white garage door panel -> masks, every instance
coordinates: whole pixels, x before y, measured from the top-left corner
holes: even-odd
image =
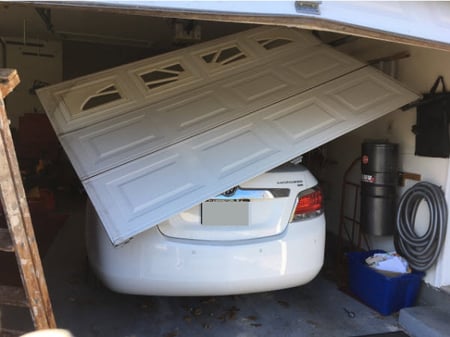
[[[218,91],[204,90],[198,90],[185,95],[177,96],[176,103],[172,100],[161,105],[147,107],[82,129],[78,131],[66,134],[59,138],[70,158],[74,157],[74,167],[81,179],[83,179],[162,148],[221,123],[241,113],[236,107],[231,98],[224,93],[218,96]]]
[[[115,163],[121,163],[115,158],[121,158],[122,162],[126,162],[144,152],[148,148],[155,148],[164,140],[164,129],[158,128],[146,112],[141,110],[113,119],[114,123],[108,123],[100,128],[98,126],[90,128],[85,128],[76,133],[70,133],[60,137],[60,141],[69,157],[76,172],[82,180],[86,178],[89,172],[92,175],[100,171],[109,167],[113,167]]]
[[[417,96],[379,72],[315,40],[310,34],[291,29],[263,27],[84,77],[40,89],[38,95],[74,167],[81,179],[113,243],[118,244],[177,213],[201,202],[414,100]]]
[[[97,78],[88,81],[76,80],[67,84],[54,86],[52,91],[42,90],[38,93],[39,98],[43,104],[57,135],[59,135],[68,130],[72,130],[97,121],[103,118],[100,116],[107,114],[112,116],[132,107],[135,99],[132,88],[129,88],[120,73],[113,74],[109,73],[99,79]],[[100,102],[97,100],[103,100],[104,104],[94,107],[91,105]]]
[[[284,102],[277,106],[277,111],[266,111],[263,119],[272,122],[273,128],[278,129],[279,135],[287,138],[286,141],[289,144],[296,143],[323,129],[336,124],[345,119],[345,116],[337,111],[331,106],[327,105],[325,102],[319,101],[317,97],[306,98],[301,101],[296,100]]]
[[[60,139],[79,176],[83,180],[112,168],[148,154],[219,125],[227,122],[304,91],[325,82],[360,68],[362,64],[325,46],[318,46],[304,52],[299,57],[290,53],[279,58],[276,63],[265,64],[257,66],[233,76],[213,82],[207,85],[145,107],[63,135]]]
[[[96,108],[90,108],[95,102],[95,100],[103,100],[107,102],[109,96],[109,103],[104,103],[103,108],[107,108],[111,106],[115,106],[118,108],[123,109],[125,104],[130,101],[129,96],[126,89],[126,85],[122,85],[125,81],[118,76],[109,76],[100,80],[87,83],[81,83],[70,90],[66,92],[62,92],[58,93],[67,108],[67,115],[65,116],[67,120],[72,119],[76,120],[78,118],[88,115],[96,114],[94,113],[100,109]],[[78,107],[75,109],[70,109],[73,107]]]
[[[310,47],[307,52],[297,53],[289,56],[279,67],[282,68],[294,77],[299,77],[305,80],[322,80],[324,83],[329,77],[334,78],[352,70],[355,70],[355,67],[361,67],[366,66],[360,62],[341,53],[338,53],[333,49],[327,46]]]
[[[134,235],[166,219],[172,215],[189,208],[246,180],[251,178],[374,119],[379,117],[415,99],[416,95],[403,88],[375,70],[364,68],[303,93],[292,97],[170,146],[164,149],[86,180],[85,185],[113,243],[119,244]]]
[[[242,175],[247,170],[251,170],[253,165],[258,165],[283,151],[283,143],[278,141],[277,138],[271,139],[271,130],[267,130],[267,125],[263,124],[258,125],[258,120],[259,114],[255,113],[238,121],[232,123],[218,132],[213,132],[200,136],[193,140],[189,141],[190,149],[198,160],[198,164],[208,169],[209,174],[214,177],[215,184],[237,172]],[[237,184],[233,178],[227,185],[233,186]],[[223,191],[222,186],[222,181],[216,189]]]
[[[238,73],[251,63],[256,64],[265,62],[276,57],[280,54],[286,55],[285,53],[306,51],[310,48],[321,44],[321,42],[309,33],[303,31],[278,27],[262,27],[244,32],[221,39],[214,43],[203,43],[192,48],[189,48],[184,51],[189,53],[191,59],[196,66],[204,71],[205,78],[213,79]],[[235,52],[236,47],[240,53],[229,52],[232,48]],[[235,62],[235,58],[239,58],[239,62]]]
[[[185,61],[178,57],[165,60],[162,65],[152,65],[152,69],[145,69],[140,73],[132,73],[121,67],[91,76],[86,76],[54,86],[50,93],[45,87],[37,93],[45,108],[48,115],[58,135],[73,131],[133,110],[145,104],[184,90],[186,86],[193,85],[201,80],[198,70],[193,67],[188,67]],[[145,82],[141,77],[149,74],[154,74],[154,81],[149,80],[149,84],[160,83],[156,88],[147,89]],[[157,79],[161,72],[170,76],[161,83],[162,79]],[[183,70],[170,70],[177,65],[181,66]],[[132,65],[136,67],[142,63]]]
[[[193,46],[122,66],[41,89],[37,93],[58,135],[74,131],[142,107],[199,87],[214,81],[247,71],[252,67],[273,62],[280,55],[298,55],[321,43],[309,33],[280,27],[274,28],[263,27]],[[280,40],[290,42],[286,44],[271,44]]]
[[[305,98],[293,97],[280,103],[275,111],[271,109],[264,109],[263,119],[271,122],[279,135],[283,136],[286,142],[295,147],[300,146],[308,150],[314,148],[373,120],[404,105],[404,101],[413,100],[418,96],[392,81],[387,79],[385,75],[370,68],[364,68],[337,80],[311,90],[311,97]]]
[[[362,63],[343,54],[338,53],[334,50],[326,46],[316,46],[300,53],[296,52],[278,57],[274,62],[268,63],[235,76],[229,77],[225,80],[221,81],[223,88],[231,90],[236,98],[240,98],[247,108],[251,106],[250,110],[264,106],[269,103],[278,101],[291,95],[296,94],[333,79],[353,71],[364,66]]]

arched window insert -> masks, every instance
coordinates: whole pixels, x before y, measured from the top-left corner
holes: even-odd
[[[82,106],[82,111],[84,111],[95,108],[102,105],[113,102],[114,101],[119,100],[122,98],[117,89],[114,85],[112,85],[100,90],[95,94],[89,97],[88,98]]]
[[[258,43],[262,46],[267,50],[271,50],[286,45],[293,42],[292,41],[292,40],[280,38],[275,38],[271,39],[266,39],[258,40]]]
[[[231,46],[233,47],[224,48],[210,53],[202,56],[204,61],[209,64],[215,64],[226,65],[237,61],[246,58],[246,55],[236,46]]]
[[[145,84],[149,89],[153,89],[174,82],[178,81],[180,79],[180,75],[185,71],[181,64],[177,63],[172,65],[145,73],[140,75]]]

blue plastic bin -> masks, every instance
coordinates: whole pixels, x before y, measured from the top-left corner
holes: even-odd
[[[351,252],[347,254],[348,260],[348,265],[349,287],[350,292],[366,304],[376,310],[383,315],[389,315],[405,307],[414,306],[424,273],[420,272],[414,272],[398,276],[390,277],[380,273],[371,268],[365,263],[365,259],[375,253],[385,253],[384,251],[378,250],[373,250],[368,252]]]

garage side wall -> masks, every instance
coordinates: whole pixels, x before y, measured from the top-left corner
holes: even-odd
[[[329,192],[327,207],[327,222],[329,231],[337,233],[339,222],[342,179],[345,171],[354,159],[360,156],[361,144],[365,139],[386,139],[400,144],[400,154],[399,163],[401,171],[420,174],[423,181],[427,181],[442,186],[446,195],[448,204],[450,204],[449,167],[449,159],[422,157],[415,155],[415,137],[410,128],[416,123],[416,109],[411,109],[407,111],[396,111],[339,138],[328,144],[327,151],[331,163],[325,171],[324,178],[328,186]],[[429,91],[438,75],[442,75],[450,86],[450,54],[444,52],[427,49],[361,39],[356,42],[342,47],[345,52],[363,61],[394,54],[400,51],[409,51],[410,57],[397,61],[397,79],[418,92],[424,93]],[[447,236],[441,256],[436,265],[427,272],[425,281],[433,286],[439,287],[450,284],[450,231],[447,231]],[[394,250],[393,237],[370,237],[371,248]],[[427,216],[426,212],[419,215],[416,223],[420,226],[419,231],[424,229]],[[406,179],[404,187],[399,188],[399,195],[417,182]],[[351,174],[352,180],[357,181],[360,173],[359,163]],[[326,176],[333,176],[333,179],[327,179]]]
[[[24,40],[22,37],[5,37],[7,58],[5,67],[10,68],[17,69],[20,74],[21,82],[15,90],[14,94],[7,98],[6,103],[9,117],[13,126],[18,128],[18,123],[19,117],[26,113],[30,113],[37,112],[44,113],[40,103],[34,91],[39,85],[59,83],[62,79],[62,49],[61,42],[55,41],[46,41],[31,39]],[[4,62],[0,52],[0,65]]]

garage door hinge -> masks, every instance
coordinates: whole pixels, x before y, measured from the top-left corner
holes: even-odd
[[[307,14],[311,14],[320,15],[320,9],[319,7],[322,2],[320,1],[295,1],[295,8],[297,12]]]

